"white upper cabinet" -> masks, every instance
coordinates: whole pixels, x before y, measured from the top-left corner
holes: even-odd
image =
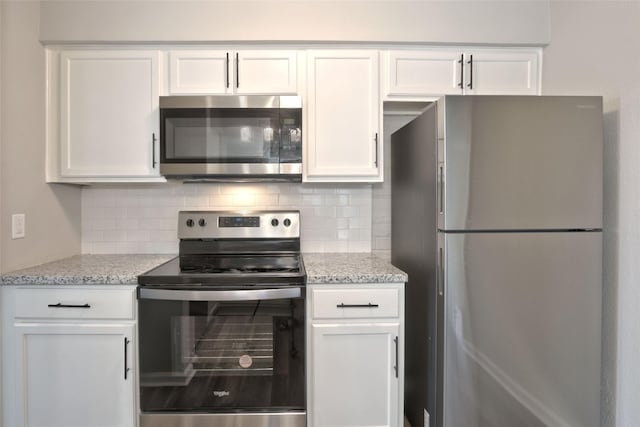
[[[297,50],[189,50],[169,50],[169,91],[170,95],[215,94],[221,95],[228,94],[269,94],[284,95],[297,93]]]
[[[456,51],[438,50],[403,50],[401,51],[389,51],[385,53],[386,76],[385,85],[386,83],[385,94],[403,96],[431,94],[459,94],[461,90],[460,83],[461,79],[460,70],[460,61],[463,55]]]
[[[229,51],[203,50],[181,50],[168,52],[169,66],[169,93],[173,95],[212,94],[222,94],[231,93],[231,87],[229,67],[230,55]]]
[[[52,181],[78,180],[87,182],[102,181],[124,177],[131,180],[159,180],[158,156],[159,118],[158,114],[159,92],[159,52],[148,50],[94,50],[61,51],[59,59],[59,94],[59,110],[58,135],[54,124],[49,130],[50,146],[47,154],[60,162],[53,165]],[[50,121],[54,121],[55,114],[49,114]]]
[[[378,50],[316,50],[307,52],[307,88],[304,163],[304,181],[374,182],[382,180],[382,156],[381,141],[378,55]]]
[[[490,50],[470,51],[465,54],[465,73],[466,77],[464,90],[464,94],[491,95],[540,95],[540,87],[539,82],[540,52],[536,50],[520,51],[506,50]]]
[[[489,94],[493,95],[516,94],[520,95],[525,94],[536,95],[540,93],[540,80],[541,50],[533,48],[511,49],[435,49],[393,50],[384,52],[383,74],[385,100],[422,98],[450,94]]]

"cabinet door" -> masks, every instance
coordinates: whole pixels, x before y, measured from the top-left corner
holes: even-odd
[[[395,370],[400,368],[397,360],[399,341],[399,323],[370,323],[366,324],[311,324],[311,357],[309,369],[310,376],[309,427],[369,427],[400,426],[399,401],[399,381]]]
[[[380,111],[378,64],[378,52],[374,50],[345,50],[343,51],[312,51],[308,53],[308,102],[307,106],[305,180],[310,181],[382,181],[382,155],[379,111]]]
[[[463,60],[463,54],[458,50],[401,50],[386,52],[386,76],[385,80],[386,96],[405,96],[426,95],[461,94],[464,77],[461,72],[461,64]]]
[[[210,94],[224,94],[232,92],[231,72],[232,62],[231,52],[226,50],[175,50],[169,52],[169,90],[171,95]]]
[[[84,324],[72,325],[38,324],[18,323],[16,327],[17,377],[18,425],[29,427],[120,427],[135,426],[136,405],[133,374],[131,370],[135,359],[133,352],[134,325],[92,325]]]
[[[61,53],[60,94],[60,171],[62,177],[158,177],[159,169],[156,161],[159,120],[158,111],[159,76],[158,71],[159,53],[155,51],[65,51]]]
[[[465,54],[465,82],[464,93],[480,95],[508,95],[525,94],[534,95],[539,94],[539,51],[499,51],[483,51],[469,52]]]
[[[297,94],[297,55],[296,51],[283,50],[277,51],[270,50],[268,51],[238,51],[235,55],[235,73],[234,77],[235,91],[238,94]]]

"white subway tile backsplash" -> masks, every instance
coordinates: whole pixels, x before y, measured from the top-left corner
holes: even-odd
[[[177,228],[177,214],[179,210],[294,209],[301,211],[301,250],[308,252],[367,252],[372,250],[372,186],[368,184],[314,184],[286,183],[252,184],[212,183],[183,184],[179,182],[170,182],[157,186],[132,186],[124,188],[85,187],[82,191],[82,253],[178,253]]]
[[[337,216],[340,217],[347,218],[358,217],[361,211],[357,208],[359,207],[347,206],[342,206],[337,209]]]
[[[150,241],[151,231],[149,230],[128,230],[126,234],[126,242],[145,242]],[[157,236],[157,232],[153,233]]]

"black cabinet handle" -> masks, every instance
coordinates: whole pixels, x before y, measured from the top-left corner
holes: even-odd
[[[470,74],[470,81],[467,86],[472,90],[473,88],[473,55],[470,55],[470,58],[468,62],[467,63],[469,64],[470,68],[469,72]]]
[[[370,303],[366,304],[346,304],[342,303],[335,306],[338,308],[378,308],[379,306],[378,304],[374,304]]]
[[[229,54],[227,51],[226,56],[226,86],[228,89],[230,85],[229,68]]]
[[[239,53],[236,52],[236,88],[239,88]]]
[[[124,379],[127,380],[128,376],[128,372],[130,369],[128,366],[128,345],[130,342],[126,336],[124,339]]]
[[[156,160],[155,150],[156,142],[156,138],[155,133],[152,133],[152,169],[155,169],[157,163]]]
[[[397,335],[394,339],[395,347],[395,360],[396,362],[394,367],[395,373],[395,377],[398,378],[399,372],[398,374],[399,369],[399,365],[398,367],[399,361],[399,345],[398,338]]]
[[[464,76],[464,54],[461,54],[460,59],[458,62],[460,65],[460,80],[458,84],[458,85],[461,89],[463,88]]]
[[[374,166],[377,167],[378,167],[378,134],[376,131],[374,140],[375,146],[375,155]]]
[[[48,307],[55,308],[91,308],[90,304],[75,305],[71,304],[66,304],[58,303],[56,304],[48,304]]]

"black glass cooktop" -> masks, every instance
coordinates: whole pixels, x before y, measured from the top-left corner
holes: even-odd
[[[297,285],[304,284],[306,276],[301,256],[297,254],[259,255],[208,255],[210,254],[179,256],[139,276],[138,283],[145,285],[224,285],[229,284],[253,286],[262,284]]]

